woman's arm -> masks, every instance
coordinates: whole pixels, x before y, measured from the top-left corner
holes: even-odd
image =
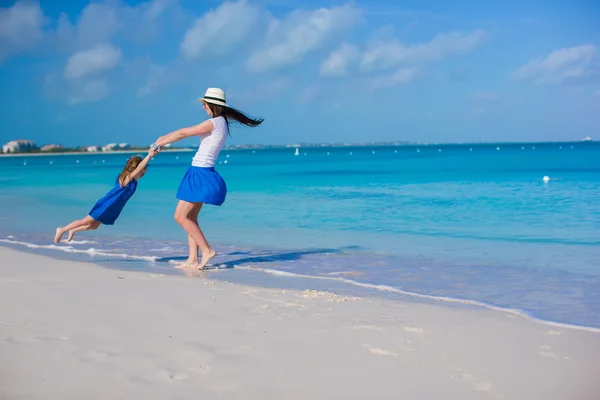
[[[201,123],[201,124],[185,128],[179,129],[159,138],[154,142],[160,148],[168,144],[170,144],[189,137],[196,136],[204,134],[211,132],[214,127],[213,122],[209,119]]]

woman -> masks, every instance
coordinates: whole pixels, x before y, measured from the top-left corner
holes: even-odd
[[[229,123],[234,122],[251,127],[259,126],[264,119],[252,119],[239,110],[231,108],[227,105],[224,91],[218,88],[208,88],[203,98],[198,99],[203,103],[203,107],[210,118],[198,125],[177,130],[159,138],[152,146],[157,150],[164,146],[192,136],[200,136],[201,140],[199,148],[181,182],[176,196],[179,201],[174,214],[175,219],[188,234],[189,256],[187,261],[181,267],[191,267],[197,265],[201,270],[205,267],[210,259],[217,255],[208,243],[198,223],[198,216],[203,204],[222,205],[225,201],[227,190],[226,184],[214,167],[218,156],[224,145],[229,132]],[[201,259],[198,263],[198,250],[201,250]]]

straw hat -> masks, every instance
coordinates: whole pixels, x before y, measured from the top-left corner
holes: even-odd
[[[204,97],[200,98],[200,101],[217,105],[227,107],[225,92],[219,88],[208,88],[205,93]]]

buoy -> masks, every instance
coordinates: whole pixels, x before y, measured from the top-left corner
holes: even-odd
[[[328,155],[330,155],[330,152],[325,153]]]
[[[544,175],[543,180],[545,183],[549,182],[550,178],[549,176],[545,176]]]
[[[469,151],[472,151],[472,148],[470,148]]]
[[[53,161],[48,162],[52,165],[53,163]]]
[[[500,149],[500,147],[498,147],[495,149],[499,151]]]

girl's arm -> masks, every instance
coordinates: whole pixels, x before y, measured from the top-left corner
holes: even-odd
[[[156,151],[152,149],[150,149],[147,155],[140,163],[133,172],[128,175],[123,183],[123,186],[127,186],[134,178],[136,176],[143,170],[146,168],[151,158],[155,156],[156,155]]]
[[[179,129],[159,138],[154,143],[160,148],[164,146],[181,140],[190,137],[210,133],[214,127],[213,122],[209,119],[201,123],[201,124],[185,128]]]

